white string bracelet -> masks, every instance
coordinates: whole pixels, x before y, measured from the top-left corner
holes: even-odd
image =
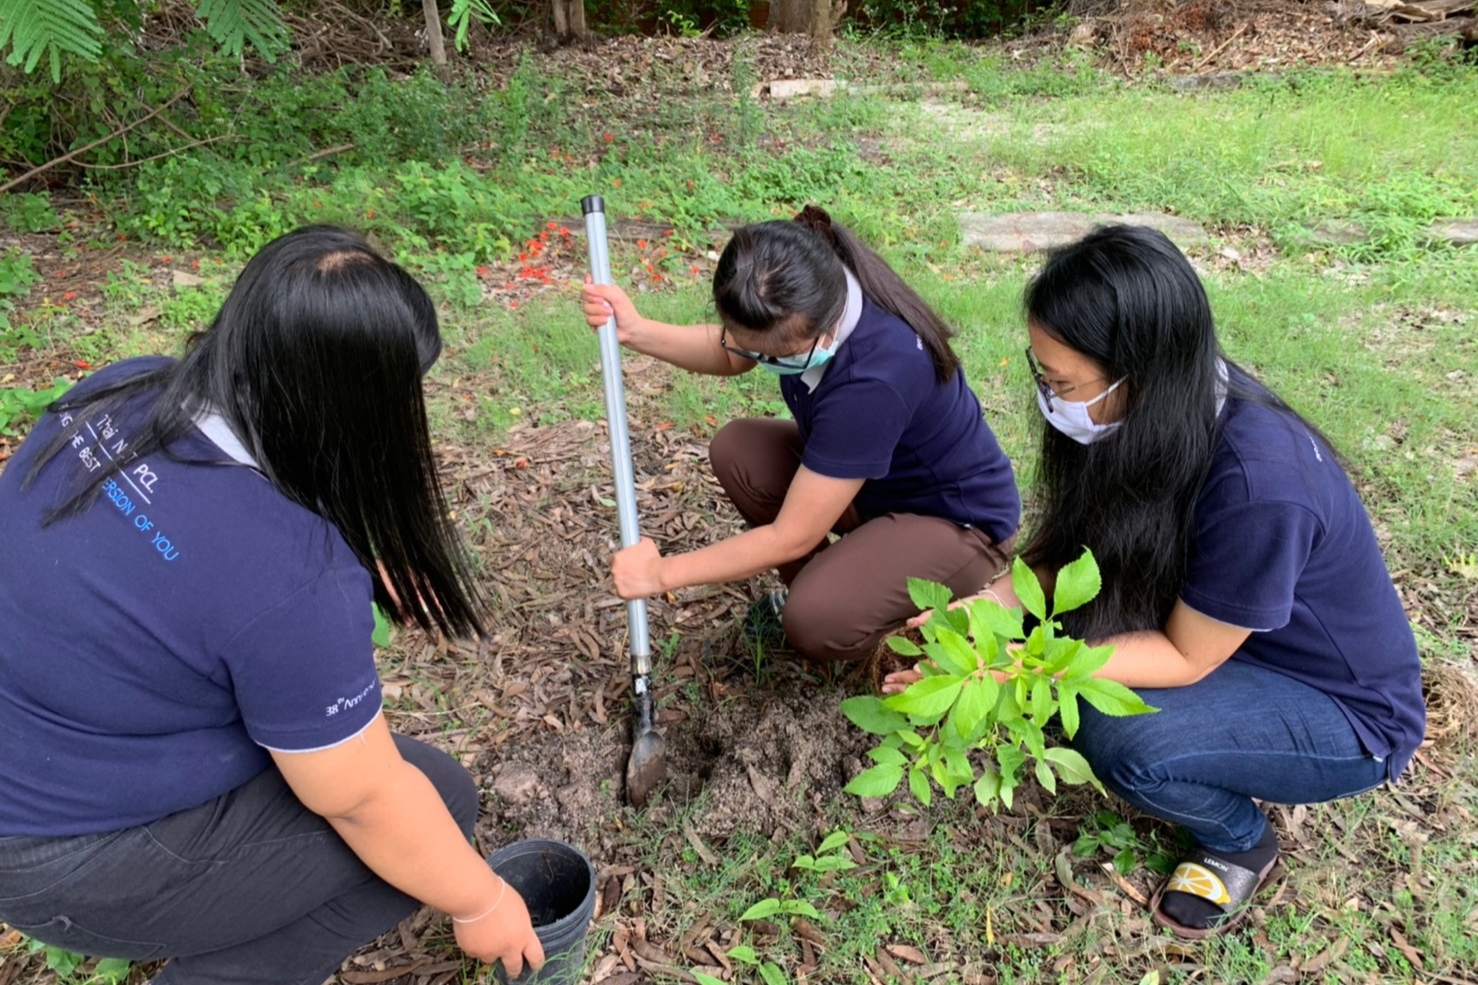
[[[1004,601],[993,589],[988,588],[983,590],[982,594],[990,597],[1003,607],[1007,607]]]
[[[507,886],[507,882],[500,877],[501,888],[498,896],[494,903],[487,909],[477,916],[469,918],[451,917],[454,924],[470,924],[481,920],[493,912],[500,904],[506,892]]]

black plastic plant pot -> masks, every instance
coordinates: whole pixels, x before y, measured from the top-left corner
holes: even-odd
[[[596,872],[589,859],[578,848],[558,840],[534,839],[517,842],[495,851],[488,858],[488,863],[497,874],[522,896],[528,908],[533,926],[545,952],[546,962],[537,972],[527,972],[516,978],[508,978],[499,965],[496,978],[508,985],[574,985],[579,980],[585,964],[585,938],[594,913],[596,894]]]

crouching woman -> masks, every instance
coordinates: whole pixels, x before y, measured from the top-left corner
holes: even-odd
[[[462,950],[516,972],[543,957],[522,898],[495,876],[469,842],[479,803],[472,777],[448,755],[387,729],[372,649],[372,600],[406,619],[456,635],[479,630],[481,603],[446,515],[431,456],[420,380],[441,350],[434,306],[417,282],[349,232],[313,226],[277,238],[249,261],[215,319],[179,360],[144,357],[107,366],[50,407],[0,479],[0,879],[0,920],[40,941],[94,956],[169,960],[155,982],[176,985],[320,985],[348,955],[427,903],[451,915]]]

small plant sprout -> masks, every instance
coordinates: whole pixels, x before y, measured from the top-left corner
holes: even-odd
[[[1092,676],[1107,662],[1114,649],[1063,636],[1057,618],[1095,598],[1101,587],[1100,573],[1090,550],[1058,572],[1051,611],[1036,575],[1018,558],[1012,567],[1012,585],[1026,611],[1038,621],[1027,633],[1022,608],[1008,608],[990,599],[977,599],[950,609],[951,592],[945,585],[909,578],[910,597],[918,607],[933,612],[921,628],[922,647],[899,635],[886,640],[893,652],[921,659],[922,679],[892,697],[858,696],[843,701],[842,710],[853,723],[884,741],[868,753],[875,765],[855,777],[845,790],[863,798],[889,795],[907,775],[910,792],[927,807],[935,784],[952,800],[959,787],[970,785],[979,804],[994,808],[998,802],[1010,808],[1022,768],[1032,760],[1037,780],[1052,793],[1058,780],[1101,786],[1084,757],[1070,748],[1047,746],[1043,727],[1060,712],[1062,730],[1070,740],[1079,726],[1078,697],[1107,715],[1122,716],[1154,711],[1126,686]]]
[[[849,870],[858,866],[845,850],[849,837],[846,831],[839,830],[828,835],[817,848],[815,856],[803,854],[797,857],[792,864],[792,868],[821,873]]]

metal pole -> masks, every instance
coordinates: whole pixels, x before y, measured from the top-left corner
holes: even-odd
[[[617,329],[614,317],[598,330],[604,399],[611,444],[611,452],[621,543],[623,548],[631,546],[640,540],[631,452]],[[582,200],[592,278],[596,284],[607,285],[612,284],[603,201],[600,196],[588,196]],[[644,693],[651,668],[651,654],[646,602],[643,598],[627,601],[627,610],[633,674],[638,677],[637,692]]]

